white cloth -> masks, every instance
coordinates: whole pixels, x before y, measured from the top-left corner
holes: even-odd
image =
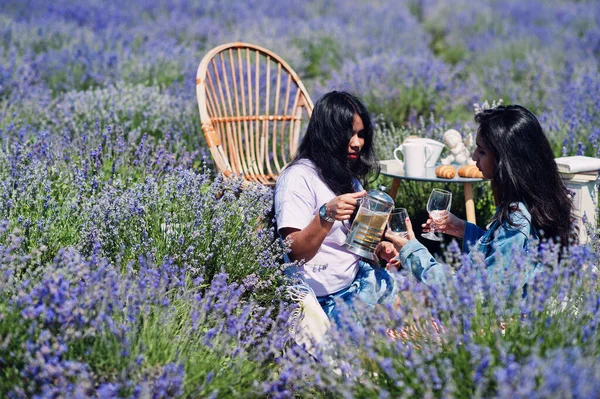
[[[578,173],[596,171],[600,170],[600,159],[591,157],[583,156],[571,156],[567,157],[554,158],[557,165],[559,172],[566,173]]]
[[[302,160],[283,170],[277,181],[274,200],[276,220],[279,229],[286,228],[304,229],[318,213],[320,206],[336,196],[320,178],[312,162],[308,160]],[[340,221],[336,221],[329,232],[316,255],[299,269],[304,279],[313,290],[318,297],[334,293],[349,286],[354,280],[358,272],[359,266],[359,257],[341,247],[347,236],[347,230]]]
[[[327,341],[324,341],[327,332],[331,326],[331,323],[309,286],[305,284],[299,284],[287,288],[287,292],[290,298],[299,304],[292,314],[291,333],[297,344],[305,348],[307,352],[316,357],[318,348]]]

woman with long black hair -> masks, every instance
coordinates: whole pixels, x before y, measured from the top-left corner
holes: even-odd
[[[340,298],[349,303],[357,297],[370,304],[394,302],[396,295],[394,279],[382,268],[373,267],[342,247],[348,231],[342,222],[350,220],[360,199],[365,193],[361,184],[370,174],[378,172],[373,145],[373,129],[370,116],[365,106],[354,96],[346,92],[334,91],[324,95],[315,105],[306,133],[301,142],[296,157],[283,171],[277,180],[274,203],[278,231],[290,244],[291,251],[289,255],[292,260],[304,261],[298,272],[313,291],[326,314],[332,319],[336,319],[335,299]],[[388,247],[377,252],[382,256],[391,258],[397,254],[391,243],[387,242],[379,245]]]
[[[476,138],[476,148],[471,156],[485,178],[491,180],[493,194],[497,206],[496,211],[486,231],[449,213],[434,225],[437,230],[463,239],[463,251],[470,251],[470,256],[474,263],[484,261],[488,271],[498,269],[497,262],[506,262],[518,251],[526,251],[531,238],[557,240],[564,246],[568,245],[571,233],[572,204],[558,170],[550,144],[537,118],[527,109],[518,105],[508,105],[482,111],[475,116],[475,120],[479,125]],[[399,253],[398,258],[403,266],[411,271],[420,280],[428,284],[443,279],[445,275],[440,272],[440,265],[416,239],[411,225],[408,240],[390,232],[386,232],[386,238],[393,242]],[[525,284],[540,270],[536,263],[523,266],[528,270],[522,270]],[[424,226],[424,231],[428,231],[432,225],[429,219]]]

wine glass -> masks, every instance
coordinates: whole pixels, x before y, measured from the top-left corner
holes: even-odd
[[[391,213],[388,220],[388,229],[393,232],[397,233],[404,238],[407,238],[408,235],[406,223],[406,218],[408,218],[408,214],[406,208],[395,208]]]
[[[422,234],[422,237],[435,241],[443,241],[443,238],[435,234],[434,231],[436,221],[440,220],[449,210],[451,205],[452,193],[448,191],[434,188],[428,200],[427,206],[427,210],[432,222],[430,225],[430,232]]]

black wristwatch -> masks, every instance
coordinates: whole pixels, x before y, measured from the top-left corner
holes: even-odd
[[[320,207],[319,212],[319,217],[325,221],[332,223],[335,222],[335,219],[329,216],[327,212],[326,202]]]

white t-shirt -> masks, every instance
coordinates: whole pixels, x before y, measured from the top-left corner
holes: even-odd
[[[303,159],[293,165],[284,169],[278,179],[275,190],[274,206],[278,229],[289,228],[304,229],[317,214],[321,205],[328,202],[336,196],[320,178],[312,162],[308,159]],[[318,297],[334,293],[347,287],[353,282],[358,272],[359,267],[358,262],[360,257],[344,249],[341,245],[345,242],[348,229],[339,221],[335,221],[316,255],[299,269],[306,281]]]

